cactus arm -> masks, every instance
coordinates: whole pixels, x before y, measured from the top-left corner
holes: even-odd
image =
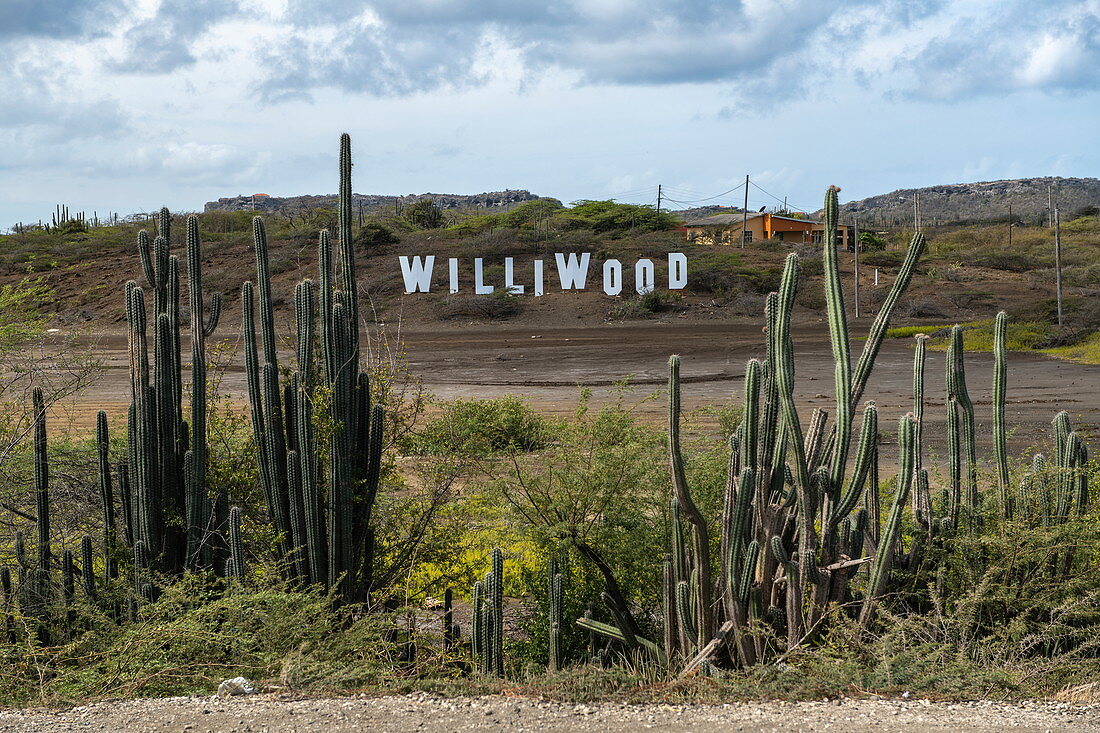
[[[1004,311],[1000,311],[995,318],[993,351],[994,356],[993,405],[993,432],[995,460],[998,468],[998,484],[1000,501],[1004,518],[1010,521],[1013,517],[1013,510],[1010,493],[1010,481],[1007,450],[1007,438],[1005,420],[1005,412],[1007,377],[1007,355],[1006,351],[1007,315]]]
[[[851,392],[852,404],[856,405],[862,400],[862,396],[873,369],[877,356],[887,332],[894,308],[901,296],[908,287],[925,246],[925,239],[922,233],[916,232],[910,242],[906,255],[893,284],[871,326],[864,348],[858,361],[853,375]]]
[[[713,613],[711,605],[711,571],[709,533],[707,522],[691,497],[686,478],[680,440],[681,403],[680,398],[680,357],[673,355],[669,360],[669,404],[668,441],[673,489],[685,518],[693,528],[693,551],[698,574],[697,587],[698,608],[696,630],[698,647],[703,645],[713,636]]]
[[[855,404],[852,399],[852,374],[848,325],[838,262],[836,234],[838,211],[837,187],[831,185],[826,193],[824,207],[823,266],[827,312],[832,350],[835,366],[834,376],[836,399],[835,440],[831,456],[830,472],[831,486],[842,487],[847,462],[853,414]]]
[[[878,545],[868,581],[867,595],[860,613],[860,625],[867,626],[872,619],[878,599],[884,594],[892,565],[894,553],[901,536],[902,515],[909,496],[914,477],[915,421],[911,412],[899,419],[899,471],[897,477],[897,489],[887,522]]]

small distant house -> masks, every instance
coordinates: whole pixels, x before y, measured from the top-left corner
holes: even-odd
[[[724,245],[740,245],[743,231],[746,244],[767,240],[788,243],[816,244],[822,242],[824,223],[819,220],[802,219],[763,212],[748,213],[747,219],[742,213],[720,214],[686,220],[682,228],[688,241],[701,244]],[[849,249],[851,238],[850,227],[843,226],[837,228],[837,241],[840,248]]]

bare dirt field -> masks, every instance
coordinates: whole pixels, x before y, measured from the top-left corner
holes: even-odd
[[[24,710],[0,712],[0,732],[179,731],[234,733],[282,731],[335,733],[368,730],[400,732],[503,731],[606,731],[620,733],[640,730],[705,733],[793,731],[842,731],[846,733],[960,731],[1100,731],[1100,706],[1045,702],[1014,704],[993,702],[943,703],[914,700],[843,700],[793,703],[779,702],[717,705],[663,705],[570,704],[509,697],[451,698],[425,693],[401,696],[301,699],[272,695],[219,699],[193,697],[102,702],[64,710]]]
[[[739,402],[746,359],[764,355],[764,337],[757,322],[681,322],[667,321],[554,328],[504,324],[455,324],[452,328],[420,327],[401,332],[412,372],[441,399],[498,397],[507,393],[521,395],[546,414],[568,414],[575,406],[580,386],[591,386],[597,399],[606,398],[615,383],[630,377],[638,414],[657,423],[664,419],[664,399],[643,401],[644,397],[664,387],[668,355],[681,354],[685,409]],[[1100,366],[1064,362],[1022,351],[1009,354],[1008,418],[1011,449],[1016,453],[1048,441],[1050,421],[1059,409],[1069,410],[1076,429],[1091,433],[1100,423]],[[89,428],[99,408],[121,418],[128,403],[128,365],[125,336],[114,332],[97,338],[96,345],[108,368],[98,384],[61,408],[81,431]],[[885,453],[889,453],[896,420],[911,408],[912,348],[910,341],[887,339],[864,397],[878,401]],[[802,408],[833,410],[833,360],[824,323],[804,323],[795,330],[797,396]],[[926,374],[926,444],[933,457],[945,453],[943,352],[929,352]],[[992,359],[989,353],[967,354],[967,381],[977,412],[979,445],[990,446]],[[238,350],[237,360],[225,374],[221,389],[244,404],[246,387]],[[868,319],[854,325],[853,354],[859,355]]]

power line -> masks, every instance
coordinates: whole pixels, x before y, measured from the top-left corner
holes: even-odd
[[[743,188],[744,184],[742,184],[716,195],[697,199],[691,199],[680,201],[675,201],[678,203],[682,203],[686,204],[697,203],[714,200],[730,194]],[[672,198],[667,200],[673,200]]]
[[[809,213],[808,210],[795,206],[791,205],[783,199],[782,199],[767,191],[754,182],[750,181],[751,185],[778,202],[787,204],[789,208],[802,213]]]

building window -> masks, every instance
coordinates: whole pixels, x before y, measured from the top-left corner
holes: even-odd
[[[748,244],[753,242],[753,232],[748,230],[743,232],[743,243]]]
[[[822,237],[823,231],[813,231],[811,237],[811,242],[814,244],[822,244]]]

